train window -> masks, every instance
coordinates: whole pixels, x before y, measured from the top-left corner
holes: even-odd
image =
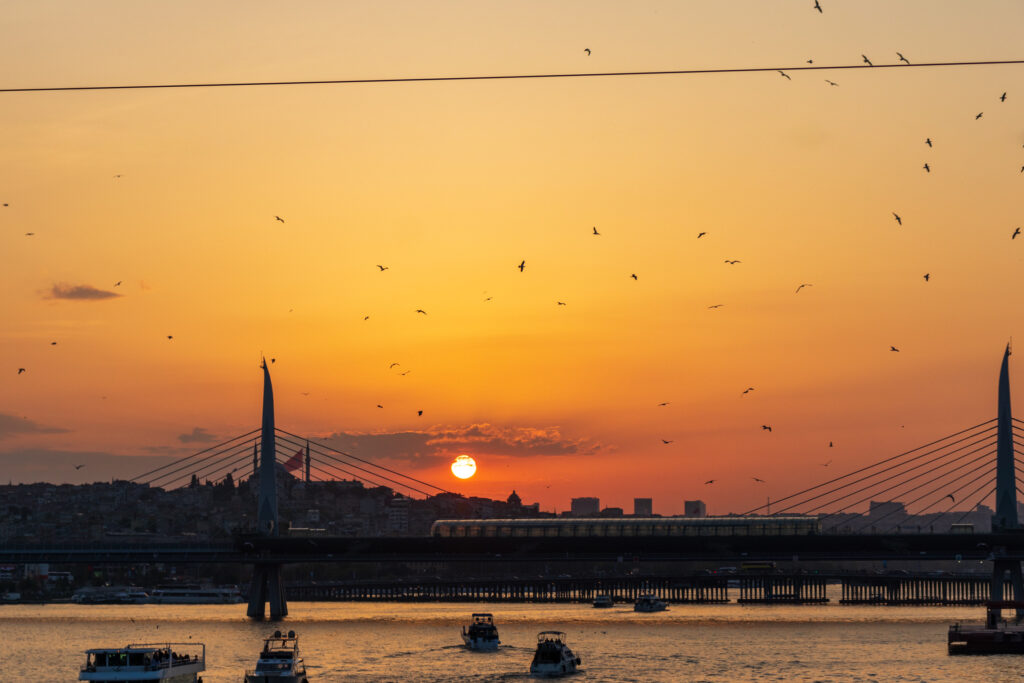
[[[499,527],[499,537],[509,537],[513,536],[511,527],[505,526],[501,526],[503,527]]]
[[[765,535],[765,525],[762,523],[758,523],[750,525],[750,535]]]
[[[605,527],[602,525],[596,524],[591,526],[589,536],[605,536]]]
[[[483,528],[483,535],[486,537],[495,537],[497,533],[497,529],[494,525],[488,524]]]
[[[614,524],[610,524],[605,527],[605,535],[610,536],[621,536],[621,529],[619,525]]]
[[[785,523],[780,528],[780,535],[794,535],[795,529],[794,525],[791,523]]]
[[[734,535],[741,536],[745,536],[749,534],[749,528],[745,525],[736,525],[731,527],[732,533]]]
[[[653,526],[653,535],[662,536],[667,535],[668,527],[663,524],[657,524]]]
[[[513,536],[518,537],[527,537],[529,530],[529,528],[520,526],[513,528]]]
[[[545,531],[544,535],[548,537],[557,537],[559,534],[559,527],[553,526],[548,526],[543,530]]]
[[[700,526],[694,525],[689,525],[682,528],[684,529],[685,535],[689,536],[704,535],[700,533],[702,530]]]
[[[529,536],[534,537],[541,537],[545,535],[545,531],[544,527],[538,526],[528,528]]]
[[[559,535],[563,537],[572,537],[576,535],[576,527],[573,525],[562,525],[560,529]]]
[[[621,536],[631,536],[638,535],[638,528],[631,524],[621,526]]]
[[[652,525],[644,524],[637,526],[636,531],[636,535],[641,536],[650,536],[652,533]]]
[[[454,536],[459,537],[466,537],[466,527],[461,525],[454,527]]]

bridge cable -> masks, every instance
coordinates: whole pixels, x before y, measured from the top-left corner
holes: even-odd
[[[202,463],[215,458],[225,457],[225,453],[229,457],[233,454],[229,451],[237,452],[241,449],[249,449],[256,440],[254,440],[233,446],[215,453],[209,454],[193,463],[184,463],[184,460],[190,459],[194,456],[175,462],[181,466],[174,470],[166,472],[143,483],[153,486],[155,482],[172,477],[169,481],[176,481],[182,478],[182,476],[189,476],[199,469],[204,469],[197,467]],[[185,475],[173,476],[184,470],[189,470]],[[160,484],[163,486],[167,484]]]
[[[986,493],[981,496],[972,508],[958,519],[954,524],[960,524],[971,512],[975,512],[977,507],[980,506],[982,501],[991,495],[994,491],[997,477],[994,477],[986,484],[992,487],[991,490],[987,490]]]
[[[200,463],[193,463],[187,466],[193,468],[158,485],[163,488],[172,487],[177,483],[186,479],[190,481],[193,475],[198,479],[200,475],[209,476],[206,470],[219,464],[220,461],[235,457],[244,453],[243,457],[248,458],[252,443],[243,443],[232,448],[204,458],[204,462],[214,458],[218,459],[196,468]],[[166,479],[186,468],[182,467],[175,471],[160,476],[145,483],[152,485],[157,481]]]
[[[161,470],[184,461],[198,456],[210,450],[218,448],[237,440],[254,434],[260,430],[256,429],[223,442],[211,446],[196,453],[186,457],[158,467],[153,470],[144,473],[130,480],[131,482],[135,482],[153,474]]]

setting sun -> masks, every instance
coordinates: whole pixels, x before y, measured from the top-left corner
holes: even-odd
[[[451,465],[452,472],[458,479],[467,479],[471,477],[475,474],[477,467],[474,459],[467,455],[458,455]]]

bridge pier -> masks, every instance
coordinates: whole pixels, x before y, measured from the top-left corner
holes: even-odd
[[[269,601],[271,620],[279,620],[287,616],[288,612],[285,596],[280,564],[259,563],[255,565],[250,585],[248,610],[247,617],[255,619],[264,619],[266,614],[266,606]]]

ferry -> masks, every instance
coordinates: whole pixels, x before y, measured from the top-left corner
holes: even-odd
[[[614,606],[614,600],[611,595],[606,594],[602,594],[596,596],[593,601],[593,607],[598,608],[609,608]]]
[[[236,604],[244,601],[240,591],[236,586],[214,587],[204,587],[197,584],[177,584],[166,586],[159,586],[151,592],[149,601],[156,604]]]
[[[565,633],[557,631],[543,631],[538,634],[537,648],[530,666],[530,675],[537,677],[555,677],[575,673],[581,662],[580,657],[576,656],[567,645]]]
[[[161,681],[167,683],[202,683],[202,678],[197,675],[205,671],[205,646],[200,643],[166,643],[162,644],[131,644],[123,648],[99,648],[86,650],[86,661],[79,674],[78,681],[94,681],[100,683],[140,683],[152,681]]]
[[[637,598],[634,604],[634,611],[647,613],[652,612],[663,611],[667,609],[668,604],[660,599],[654,594],[646,594]]]
[[[1024,601],[990,601],[986,603],[986,622],[982,624],[954,624],[949,627],[947,646],[949,655],[970,654],[1024,654],[1024,626],[1016,623],[1009,623],[1002,618],[1002,609],[1024,610]]]
[[[304,663],[299,653],[298,638],[294,631],[289,631],[285,637],[278,629],[271,637],[266,638],[255,669],[246,671],[244,679],[245,683],[308,683]]]
[[[72,597],[72,601],[78,604],[142,604],[150,601],[150,596],[144,590],[134,587],[104,587],[102,588],[87,588],[75,592]]]
[[[497,650],[500,643],[498,632],[493,622],[493,616],[489,613],[473,613],[471,617],[471,625],[462,627],[462,637],[466,646],[472,650],[488,651]]]

